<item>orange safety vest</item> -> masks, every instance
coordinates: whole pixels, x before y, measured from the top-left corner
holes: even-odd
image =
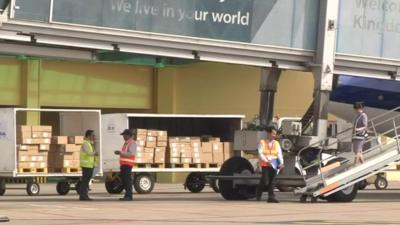
[[[280,144],[275,140],[273,141],[271,147],[265,140],[261,140],[260,143],[263,147],[264,148],[263,153],[266,158],[271,161],[272,161],[273,164],[278,165],[278,153],[277,146]],[[270,167],[273,166],[269,163],[267,163],[261,159],[260,158],[259,163],[260,167]]]
[[[124,166],[129,166],[133,167],[135,162],[135,155],[133,155],[129,157],[123,157],[121,154],[120,157],[120,164],[121,166],[126,165]],[[129,147],[133,144],[135,144],[135,141],[131,139],[127,140],[122,147],[122,152],[128,152]]]

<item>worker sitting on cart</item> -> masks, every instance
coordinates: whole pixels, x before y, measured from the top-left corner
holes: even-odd
[[[260,182],[257,188],[256,196],[258,201],[261,200],[262,193],[264,189],[266,180],[268,179],[268,202],[276,203],[280,202],[275,198],[274,191],[275,183],[274,181],[278,171],[284,167],[284,164],[282,152],[279,142],[275,140],[277,135],[277,128],[274,126],[268,126],[266,129],[267,135],[265,140],[260,140],[258,145],[259,163],[262,171],[262,175],[260,179]]]
[[[82,169],[82,173],[81,184],[79,193],[80,197],[78,198],[82,201],[84,201],[93,200],[88,196],[89,182],[92,178],[94,167],[96,166],[95,159],[95,158],[98,154],[98,153],[94,151],[94,147],[93,147],[95,140],[95,135],[93,130],[87,130],[85,133],[85,137],[80,152],[80,165]]]
[[[136,131],[137,130],[133,131],[129,129],[125,129],[121,134],[123,137],[124,141],[125,141],[121,151],[115,151],[115,154],[120,156],[120,171],[122,179],[124,190],[125,188],[125,196],[119,200],[123,201],[132,201],[132,167],[134,166],[136,153],[137,145],[135,141],[136,137]]]

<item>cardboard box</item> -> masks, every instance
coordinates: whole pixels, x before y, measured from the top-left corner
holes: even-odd
[[[141,158],[136,158],[135,161],[137,163],[153,163],[154,159],[152,158],[153,159]]]
[[[212,149],[213,147],[212,151],[215,152],[223,152],[223,143],[215,142],[217,143],[212,143]]]
[[[201,158],[193,158],[192,160],[194,164],[198,164],[202,163],[202,162]]]
[[[83,136],[68,136],[68,144],[83,144],[84,138]]]
[[[199,141],[191,141],[191,147],[198,148],[202,147],[201,146],[201,142]]]
[[[51,139],[51,144],[68,144],[68,137],[66,136],[53,136]]]
[[[144,147],[142,146],[137,146],[136,151],[137,152],[144,152]]]
[[[50,126],[32,126],[31,128],[33,133],[34,132],[50,132],[51,134],[52,130],[52,127]]]
[[[138,136],[147,136],[147,129],[136,129],[137,135]]]
[[[164,147],[157,147],[156,149],[155,147],[155,151],[156,155],[158,153],[164,153],[165,155],[166,151],[166,148]]]
[[[168,136],[167,131],[158,131],[157,134],[157,139],[158,141],[167,142],[168,140]]]
[[[181,163],[186,164],[191,164],[192,162],[192,158],[181,158]]]
[[[146,143],[146,147],[150,148],[154,148],[157,147],[157,142],[156,141],[152,142],[148,141]]]
[[[138,141],[135,143],[139,146],[143,146],[142,147],[146,146],[146,141],[142,140]]]
[[[226,160],[232,157],[233,155],[233,143],[229,142],[224,142],[223,144],[224,160]]]
[[[158,163],[163,164],[165,163],[166,149],[167,148],[156,148],[155,151],[154,159],[154,163]]]
[[[21,145],[17,146],[17,149],[19,153],[24,152],[26,153],[24,154],[28,154],[30,155],[39,153],[39,146],[37,145]]]
[[[149,142],[157,142],[157,137],[153,136],[147,136],[147,137],[146,141]]]
[[[201,153],[200,157],[201,161],[201,163],[213,163],[213,154],[208,152],[204,153]]]
[[[168,163],[175,164],[180,164],[181,162],[181,158],[167,158]]]
[[[210,137],[208,141],[208,142],[215,143],[220,142],[220,138],[216,137]]]
[[[144,150],[145,153],[154,153],[155,149],[153,148],[145,147]]]
[[[136,140],[139,141],[146,141],[147,137],[146,135],[137,135]]]
[[[39,146],[39,150],[42,151],[49,151],[50,149],[50,145],[48,144],[40,144]]]
[[[168,139],[170,144],[175,143],[179,143],[180,142],[179,137],[171,137],[169,138]]]
[[[157,147],[167,147],[168,146],[168,142],[164,141],[166,142],[163,141],[163,142],[158,141],[157,143]]]
[[[223,163],[224,159],[224,155],[222,151],[220,152],[213,152],[213,163]]]
[[[204,153],[212,153],[212,144],[207,142],[202,142],[201,145],[201,151]]]
[[[192,149],[191,149],[193,153],[200,153],[201,151],[201,147],[192,147]]]
[[[79,168],[80,166],[80,161],[76,160],[64,160],[63,159],[61,168]],[[59,166],[58,168],[60,168]]]
[[[25,139],[32,138],[32,132],[28,131],[17,131],[17,138],[21,139]]]
[[[191,138],[189,137],[180,137],[179,139],[181,143],[190,143],[191,142]]]
[[[74,152],[65,152],[62,156],[63,159],[66,160],[75,160],[74,156]]]
[[[23,132],[27,132],[31,133],[32,131],[32,127],[27,125],[21,125],[17,126],[17,133],[21,131]]]
[[[135,158],[151,159],[155,158],[154,157],[154,153],[143,152],[141,153],[137,153]]]
[[[192,157],[195,158],[199,158],[200,160],[201,156],[201,153],[192,153]]]
[[[181,157],[181,153],[180,152],[172,151],[174,152],[170,152],[166,155],[168,155],[168,157],[173,158],[180,158]]]
[[[37,132],[32,132],[32,138],[51,138],[52,134],[51,132],[39,132],[35,131]]]
[[[157,132],[159,131],[155,130],[147,130],[147,136],[157,137]]]
[[[18,162],[18,167],[21,168],[36,168],[36,163],[32,162],[20,162],[19,164]]]
[[[192,152],[190,151],[185,151],[181,152],[181,156],[180,154],[181,158],[192,158]]]
[[[59,152],[59,153],[72,152],[80,152],[81,147],[80,145],[70,144],[66,144],[60,145],[56,144],[52,144],[51,146],[50,144],[50,151]]]

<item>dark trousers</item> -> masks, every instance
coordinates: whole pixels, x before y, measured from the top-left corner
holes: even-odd
[[[259,184],[257,188],[257,191],[256,195],[258,199],[260,199],[264,190],[266,183],[267,180],[268,182],[268,196],[270,197],[274,197],[275,180],[276,174],[276,169],[275,171],[273,167],[262,167],[262,176],[261,176]]]
[[[121,177],[122,181],[124,189],[125,189],[125,197],[130,198],[132,197],[132,184],[133,186],[132,179],[132,167],[130,166],[123,165],[120,167]]]
[[[80,194],[80,198],[88,198],[88,195],[89,183],[93,175],[93,172],[94,168],[87,168],[83,167],[82,169],[82,173],[80,189],[79,194]]]

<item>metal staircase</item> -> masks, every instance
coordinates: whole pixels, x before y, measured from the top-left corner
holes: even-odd
[[[337,141],[329,143],[327,138],[302,149],[298,152],[298,164],[306,185],[295,190],[295,194],[308,195],[314,197],[328,197],[337,192],[342,191],[373,175],[381,172],[385,170],[394,163],[400,162],[400,107],[399,107],[369,120],[368,128],[372,135],[368,137],[364,146],[369,146],[363,153],[365,162],[362,164],[354,165],[354,155],[349,144],[345,145],[340,144],[351,141],[352,133],[352,128],[345,130],[337,135]],[[306,151],[316,147],[321,148],[318,155],[318,159],[305,166],[301,156]],[[337,153],[326,158],[322,158],[322,153],[336,146],[347,146],[339,149]],[[384,143],[379,142],[377,130],[384,130],[381,128],[385,128],[383,133],[379,135],[389,137],[391,141]]]

